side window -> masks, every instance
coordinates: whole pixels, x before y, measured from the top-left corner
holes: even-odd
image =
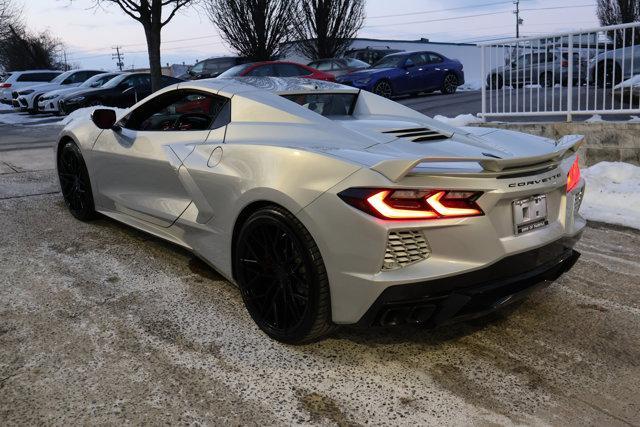
[[[299,65],[294,65],[292,66],[297,69],[297,76],[304,76],[311,75],[313,72]],[[291,65],[293,64],[284,64],[287,65]]]
[[[45,72],[41,73],[29,73],[20,75],[17,79],[17,81],[22,82],[48,82],[54,79],[60,73],[50,73]]]
[[[410,56],[407,60],[405,64],[408,66],[419,66],[423,65],[427,63],[427,58],[425,54],[415,54]]]
[[[203,72],[205,63],[205,61],[201,61],[194,65],[191,69],[191,71],[198,74]]]
[[[310,66],[317,69],[321,71],[327,71],[332,69],[332,62],[330,61],[320,61],[315,63],[314,63]]]
[[[439,55],[433,53],[429,53],[428,55],[429,59],[429,63],[433,64],[435,63],[439,63],[443,62],[443,58]]]
[[[211,94],[186,90],[175,90],[153,98],[130,113],[123,126],[129,129],[143,131],[196,131],[210,129],[227,103],[228,99]]]
[[[250,72],[245,75],[249,76],[273,76],[274,74],[273,66],[269,64],[265,65],[264,65],[253,68]]]

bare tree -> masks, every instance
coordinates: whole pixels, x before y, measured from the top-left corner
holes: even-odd
[[[10,25],[13,25],[14,27],[18,26],[20,19],[20,10],[16,6],[13,0],[0,0],[0,40],[10,36],[11,32],[9,28]]]
[[[606,26],[613,25],[636,22],[640,22],[640,0],[597,0],[597,14],[601,25]],[[610,34],[618,47],[624,44],[628,45],[633,44],[640,44],[640,32],[637,28],[635,31],[635,37],[632,37],[632,31],[627,28],[625,40],[625,32],[621,31],[616,31]]]
[[[144,29],[147,45],[151,77],[152,91],[158,90],[161,86],[161,55],[160,51],[161,43],[161,31],[164,26],[169,23],[179,10],[195,2],[197,0],[95,0],[97,4],[111,3],[119,6],[122,11],[133,19],[141,23]],[[166,18],[163,19],[163,12],[166,12]]]
[[[223,39],[240,55],[256,61],[273,59],[282,54],[285,44],[291,40],[293,35],[293,26],[297,0],[206,0],[204,4],[205,9],[212,23],[217,26]]]
[[[297,48],[302,54],[312,59],[332,58],[338,56],[346,51],[351,42],[363,25],[365,16],[364,0],[309,0],[300,2],[298,19],[295,26],[296,36],[299,40]]]
[[[7,30],[9,34],[0,40],[0,66],[6,70],[49,69],[62,69],[63,65],[59,60],[59,54],[62,48],[62,43],[48,32],[43,32],[36,34],[31,34],[27,32],[21,27],[16,27],[12,24],[9,24]]]

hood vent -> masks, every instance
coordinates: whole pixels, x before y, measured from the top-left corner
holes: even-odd
[[[384,131],[381,133],[389,134],[393,134],[400,138],[406,138],[411,139],[412,142],[424,142],[437,141],[445,139],[448,139],[448,136],[442,134],[436,131],[426,128],[409,128],[405,129],[401,129]]]

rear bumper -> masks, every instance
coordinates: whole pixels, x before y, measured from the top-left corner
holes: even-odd
[[[523,298],[535,290],[548,285],[573,266],[581,254],[572,248],[582,234],[564,238],[536,249],[507,257],[488,267],[456,276],[416,283],[391,286],[384,290],[358,323],[358,326],[378,326],[417,325],[425,327],[435,327],[482,316]]]

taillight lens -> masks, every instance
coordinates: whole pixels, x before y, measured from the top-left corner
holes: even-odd
[[[341,199],[352,206],[369,214],[382,219],[400,220],[404,219],[415,220],[479,216],[484,214],[476,202],[481,192],[441,190],[420,190],[404,189],[400,190],[361,188],[351,188],[338,194]]]
[[[564,60],[561,62],[561,66],[566,68],[567,66],[568,68],[568,61]]]
[[[580,180],[580,169],[578,163],[578,157],[577,154],[575,160],[570,169],[567,176],[567,184],[566,189],[567,193],[573,190],[578,184]]]
[[[0,86],[0,88],[7,89],[5,88],[10,88],[12,86],[11,83],[1,83]]]

